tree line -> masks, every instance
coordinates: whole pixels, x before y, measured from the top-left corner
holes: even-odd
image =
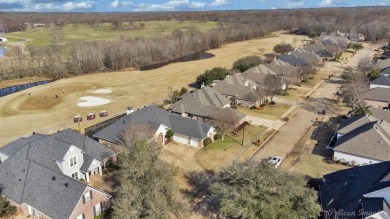
[[[279,30],[298,30],[298,33],[307,34],[311,36],[317,36],[322,32],[328,32],[338,30],[345,32],[355,31],[364,34],[368,40],[378,40],[389,32],[389,28],[387,24],[390,17],[390,8],[384,7],[361,7],[357,8],[329,8],[307,9],[281,10],[264,10],[242,11],[206,11],[198,12],[194,11],[180,12],[159,12],[115,13],[40,13],[26,12],[14,13],[0,12],[0,31],[6,32],[23,31],[28,27],[24,23],[43,23],[47,25],[54,25],[60,26],[66,24],[85,24],[93,26],[103,23],[139,22],[160,20],[195,21],[215,21],[223,24],[227,23],[234,24],[245,24],[253,28],[260,29],[271,26]]]

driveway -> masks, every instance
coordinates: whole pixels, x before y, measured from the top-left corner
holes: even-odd
[[[246,121],[250,122],[250,124],[260,126],[265,126],[274,129],[279,129],[282,125],[283,127],[284,122],[283,122],[279,120],[273,120],[261,118],[253,116],[248,115],[243,119]]]

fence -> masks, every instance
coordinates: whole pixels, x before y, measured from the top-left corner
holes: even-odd
[[[1,97],[24,90],[32,87],[41,85],[46,84],[52,82],[52,80],[44,80],[46,81],[41,81],[25,84],[21,85],[17,85],[9,87],[1,88],[0,91],[0,97]]]
[[[119,115],[104,121],[96,124],[89,127],[85,128],[85,135],[91,138],[93,138],[94,133],[95,134],[106,127],[115,122],[126,115],[126,113],[124,113]]]

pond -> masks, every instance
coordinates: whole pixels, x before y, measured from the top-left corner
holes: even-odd
[[[187,55],[174,59],[158,63],[142,66],[141,65],[140,70],[150,70],[154,69],[159,68],[165,65],[178,62],[187,62],[191,61],[200,60],[211,58],[215,56],[213,54],[205,52],[199,52],[195,53]]]
[[[0,47],[0,58],[4,56],[7,48],[5,47]]]

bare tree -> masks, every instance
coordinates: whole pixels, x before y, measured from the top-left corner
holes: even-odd
[[[261,47],[260,46],[257,50],[259,51],[262,56],[265,51],[265,49]]]
[[[214,125],[221,134],[223,139],[224,136],[227,130],[232,132],[236,130],[235,129],[240,121],[240,118],[238,114],[234,109],[228,108],[223,108],[213,112],[210,117],[214,120],[212,120],[213,127]]]
[[[274,95],[276,95],[281,89],[282,84],[281,79],[281,78],[275,75],[269,74],[268,73],[264,79],[264,88],[266,92],[267,96],[271,97],[270,98],[271,103],[273,100]]]
[[[355,110],[361,109],[365,107],[364,100],[367,95],[368,89],[369,91],[369,85],[368,87],[369,82],[367,76],[362,72],[358,71],[353,75],[352,76],[350,80],[343,86],[343,95],[346,99],[352,108]]]
[[[373,69],[372,62],[371,58],[367,56],[362,58],[361,58],[358,63],[358,70],[360,70],[364,75],[368,75],[372,70]]]

